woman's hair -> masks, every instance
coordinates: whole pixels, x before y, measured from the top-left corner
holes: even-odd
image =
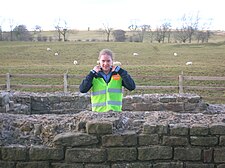
[[[99,57],[100,59],[101,55],[109,55],[113,61],[113,52],[109,49],[102,49],[99,53]]]

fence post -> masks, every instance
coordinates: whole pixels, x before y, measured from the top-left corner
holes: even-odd
[[[64,73],[64,92],[65,94],[68,90],[67,91],[68,85],[68,79],[67,81],[68,77],[68,74],[66,73]]]
[[[8,72],[6,75],[6,90],[9,91],[10,91],[10,74]]]
[[[183,70],[179,76],[179,94],[180,94],[184,93],[183,88]]]

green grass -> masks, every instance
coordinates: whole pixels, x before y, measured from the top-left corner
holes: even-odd
[[[182,71],[184,75],[197,76],[225,76],[225,43],[223,42],[200,44],[171,44],[145,43],[121,43],[111,42],[107,43],[101,42],[0,42],[0,74],[12,73],[13,74],[62,74],[68,71],[69,74],[75,74],[85,76],[96,64],[99,51],[104,48],[110,48],[115,54],[115,60],[122,63],[121,67],[127,70],[133,76],[142,76],[146,75],[163,76],[178,76]],[[62,84],[63,79],[37,79],[25,78],[23,79],[14,79],[11,83],[30,84]],[[156,85],[160,86],[174,85],[178,85],[178,80],[152,80],[135,78],[136,85]],[[196,93],[204,97],[210,96],[221,97],[225,97],[225,91],[214,92],[204,91],[193,91]],[[141,93],[164,93],[177,92],[177,90],[153,90],[145,91],[137,90],[130,94]],[[197,82],[187,83],[190,85],[202,85],[225,86],[224,82]],[[69,84],[80,84],[82,79],[78,78],[76,79],[69,79]],[[188,61],[192,61],[194,65],[190,66],[184,65]],[[217,103],[225,103],[217,100],[209,100],[210,102]],[[0,79],[0,84],[5,84],[5,79]],[[137,57],[133,56],[134,51],[140,54]],[[78,61],[78,65],[73,64],[74,59]],[[46,50],[47,46],[51,48],[51,52]],[[54,55],[55,51],[59,53],[59,57]],[[44,91],[39,89],[33,89],[31,91]],[[175,51],[179,55],[177,56],[172,55]],[[54,92],[54,89],[49,90]],[[29,91],[29,89],[23,89]]]

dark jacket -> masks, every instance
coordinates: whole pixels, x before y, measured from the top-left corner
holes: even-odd
[[[122,78],[122,86],[123,86],[130,91],[134,90],[136,87],[134,80],[133,80],[126,70],[125,70],[121,68],[120,68],[118,72],[112,72],[112,74],[110,78],[111,80],[112,75],[119,74]],[[96,78],[100,77],[104,79],[102,75],[99,73],[93,73],[91,70],[90,73],[83,79],[82,83],[81,83],[79,88],[81,93],[86,93],[91,89],[92,85],[92,81],[95,76]]]

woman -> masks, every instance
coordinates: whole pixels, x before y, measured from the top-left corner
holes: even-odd
[[[85,93],[89,91],[91,88],[91,95],[92,111],[100,112],[117,111],[122,111],[122,98],[123,100],[122,86],[131,91],[135,89],[135,83],[133,79],[131,77],[126,70],[123,69],[119,66],[114,66],[113,63],[113,54],[111,50],[107,49],[103,49],[99,54],[99,65],[96,65],[90,72],[82,82],[79,88],[81,93]]]

